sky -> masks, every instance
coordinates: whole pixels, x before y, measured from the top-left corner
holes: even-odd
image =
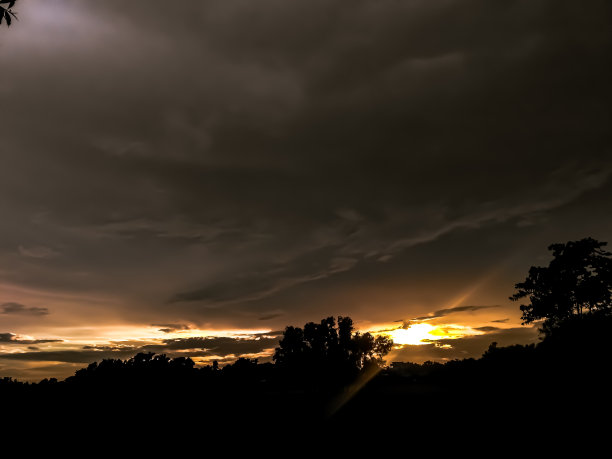
[[[105,358],[127,358],[140,351],[190,356],[199,364],[230,362],[240,356],[269,360],[283,327],[340,315],[352,317],[359,331],[390,332],[397,344],[388,359],[419,362],[480,356],[493,340],[500,345],[538,342],[537,329],[521,325],[519,307],[508,299],[531,266],[549,263],[548,245],[588,237],[612,242],[612,5],[606,0],[401,0],[181,0],[177,3],[155,0],[17,0],[18,21],[0,31],[0,375],[27,380],[68,376],[88,363]]]

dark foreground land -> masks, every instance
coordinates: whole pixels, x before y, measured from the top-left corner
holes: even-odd
[[[30,425],[34,419],[48,427],[69,426],[84,429],[104,427],[113,431],[179,432],[183,434],[222,431],[240,435],[262,432],[272,435],[337,435],[348,432],[355,439],[382,436],[390,430],[410,432],[411,437],[430,433],[503,434],[516,440],[527,441],[555,430],[557,442],[567,438],[588,438],[600,430],[610,431],[611,396],[610,319],[577,329],[569,329],[547,338],[536,346],[490,347],[480,359],[424,364],[396,363],[384,369],[373,365],[349,376],[325,367],[289,368],[243,359],[221,369],[210,367],[196,369],[188,358],[170,359],[160,355],[140,354],[129,360],[106,360],[79,371],[72,377],[60,382],[45,380],[37,384],[27,384],[7,379],[0,380],[0,396],[6,422],[12,425]]]

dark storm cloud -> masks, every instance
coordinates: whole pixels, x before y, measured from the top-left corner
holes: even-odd
[[[120,350],[122,349],[118,346],[107,346],[91,345],[87,345],[82,347],[83,350],[87,350],[106,351],[115,351]]]
[[[462,312],[473,312],[485,309],[501,307],[498,305],[482,305],[476,306],[468,305],[466,306],[461,306],[450,308],[441,309],[429,314],[425,316],[416,317],[409,320],[397,320],[394,322],[402,322],[402,325],[398,328],[408,329],[411,325],[411,321],[418,321],[420,322],[439,318],[444,317],[450,314]],[[389,330],[383,330],[386,331],[391,331]]]
[[[8,302],[1,305],[0,306],[1,311],[0,314],[25,315],[28,316],[43,316],[49,314],[48,308],[40,307],[27,307],[21,304],[12,302]]]
[[[105,359],[124,359],[129,358],[136,353],[130,350],[115,350],[109,351],[87,350],[55,350],[53,351],[45,351],[14,353],[0,353],[0,359],[8,360],[29,361],[39,361],[73,363],[90,363]]]
[[[185,324],[152,324],[152,326],[157,327],[163,327],[158,330],[166,333],[170,333],[178,331],[187,330],[191,328],[189,325]]]
[[[313,250],[313,253],[298,258],[292,261],[292,266],[287,266],[284,262],[255,273],[248,273],[240,277],[219,282],[201,289],[180,293],[169,299],[170,303],[197,301],[215,304],[221,304],[242,301],[250,301],[264,298],[284,289],[304,283],[326,278],[336,273],[349,270],[358,262],[354,258],[344,258],[320,259],[318,251]]]
[[[499,305],[488,305],[474,306],[469,305],[465,306],[461,306],[449,308],[438,310],[434,312],[429,315],[418,317],[410,320],[421,321],[439,318],[446,316],[450,314],[461,312],[473,312],[485,309],[494,308],[499,308]]]
[[[271,320],[275,318],[279,317],[283,315],[282,313],[273,313],[275,314],[270,314],[265,316],[259,317],[258,320],[263,321]]]
[[[164,353],[173,356],[197,357],[208,356],[239,356],[245,354],[258,354],[268,349],[272,349],[278,346],[279,338],[271,334],[262,334],[251,338],[209,337],[200,337],[169,339],[157,344],[134,345],[86,346],[79,350],[68,349],[62,350],[44,351],[17,353],[0,353],[0,359],[32,361],[54,361],[70,363],[88,363],[110,358],[117,359],[127,359],[140,352]],[[0,334],[0,344],[10,343],[31,344],[53,342],[58,340],[14,340],[14,334]]]
[[[499,327],[489,326],[483,326],[481,327],[476,327],[475,330],[476,330],[488,333],[491,332],[496,331],[501,329]]]
[[[432,245],[450,234],[482,231],[478,240],[495,240],[508,229],[537,227],[545,233],[565,226],[548,222],[554,212],[610,193],[611,53],[609,2],[446,0],[441,2],[373,0],[217,2],[186,0],[174,9],[162,0],[85,2],[73,0],[32,0],[20,6],[21,26],[1,31],[0,154],[8,167],[0,169],[0,256],[12,269],[0,272],[4,283],[58,292],[112,293],[122,299],[120,314],[143,323],[175,321],[236,323],[245,326],[279,307],[290,318],[313,307],[297,297],[288,305],[267,304],[286,291],[307,291],[338,277],[366,285],[360,269],[385,264],[401,277],[415,246]],[[603,197],[597,208],[580,205],[568,221],[582,229],[610,224]],[[475,253],[463,263],[468,270],[488,255]]]
[[[51,343],[62,342],[62,340],[54,339],[46,339],[26,340],[17,338],[17,335],[12,333],[0,333],[0,344],[34,344]]]
[[[274,338],[264,337],[256,339],[248,339],[244,338],[238,339],[227,337],[200,337],[196,338],[179,338],[166,341],[158,348],[170,351],[175,350],[206,350],[208,355],[220,355],[224,356],[230,354],[238,355],[243,354],[252,354],[261,352],[265,349],[269,349],[278,346],[279,338]],[[145,349],[157,349],[157,346],[146,346]]]
[[[59,253],[51,248],[42,246],[32,247],[24,247],[20,245],[18,248],[20,254],[26,257],[37,258],[43,259],[46,258],[51,258],[59,255]]]
[[[260,333],[256,333],[251,336],[258,338],[264,337],[269,338],[280,338],[282,334],[283,336],[284,331],[280,330],[275,331],[265,332]]]

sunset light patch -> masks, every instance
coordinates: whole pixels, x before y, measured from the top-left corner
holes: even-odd
[[[483,333],[470,327],[455,325],[433,325],[429,323],[418,323],[384,332],[393,339],[395,345],[421,345],[430,344],[434,341],[449,339],[456,339],[471,335],[478,335]]]
[[[401,328],[388,332],[396,345],[421,345],[428,343],[423,340],[440,339],[432,333],[435,329],[435,327],[427,323],[413,324],[407,328]]]

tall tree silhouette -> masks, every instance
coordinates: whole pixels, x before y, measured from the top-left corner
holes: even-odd
[[[17,0],[0,0],[0,25],[5,21],[7,26],[11,26],[13,19],[17,19],[16,13],[12,10]],[[6,5],[8,6],[1,6]]]
[[[527,297],[530,303],[521,305],[523,324],[543,321],[541,331],[548,335],[554,330],[572,318],[581,318],[585,315],[612,315],[612,254],[602,249],[608,243],[589,238],[576,241],[571,241],[564,244],[553,244],[548,247],[554,257],[547,267],[531,267],[525,281],[515,285],[517,292],[509,298],[514,301]]]
[[[337,326],[334,317],[328,317],[319,323],[309,322],[302,328],[290,326],[286,328],[273,357],[276,366],[300,373],[307,373],[311,375],[323,375],[332,379],[353,376],[361,370],[370,365],[378,365],[382,364],[384,356],[390,351],[393,344],[392,340],[385,336],[375,337],[369,333],[354,332],[353,322],[351,318],[339,316]]]

